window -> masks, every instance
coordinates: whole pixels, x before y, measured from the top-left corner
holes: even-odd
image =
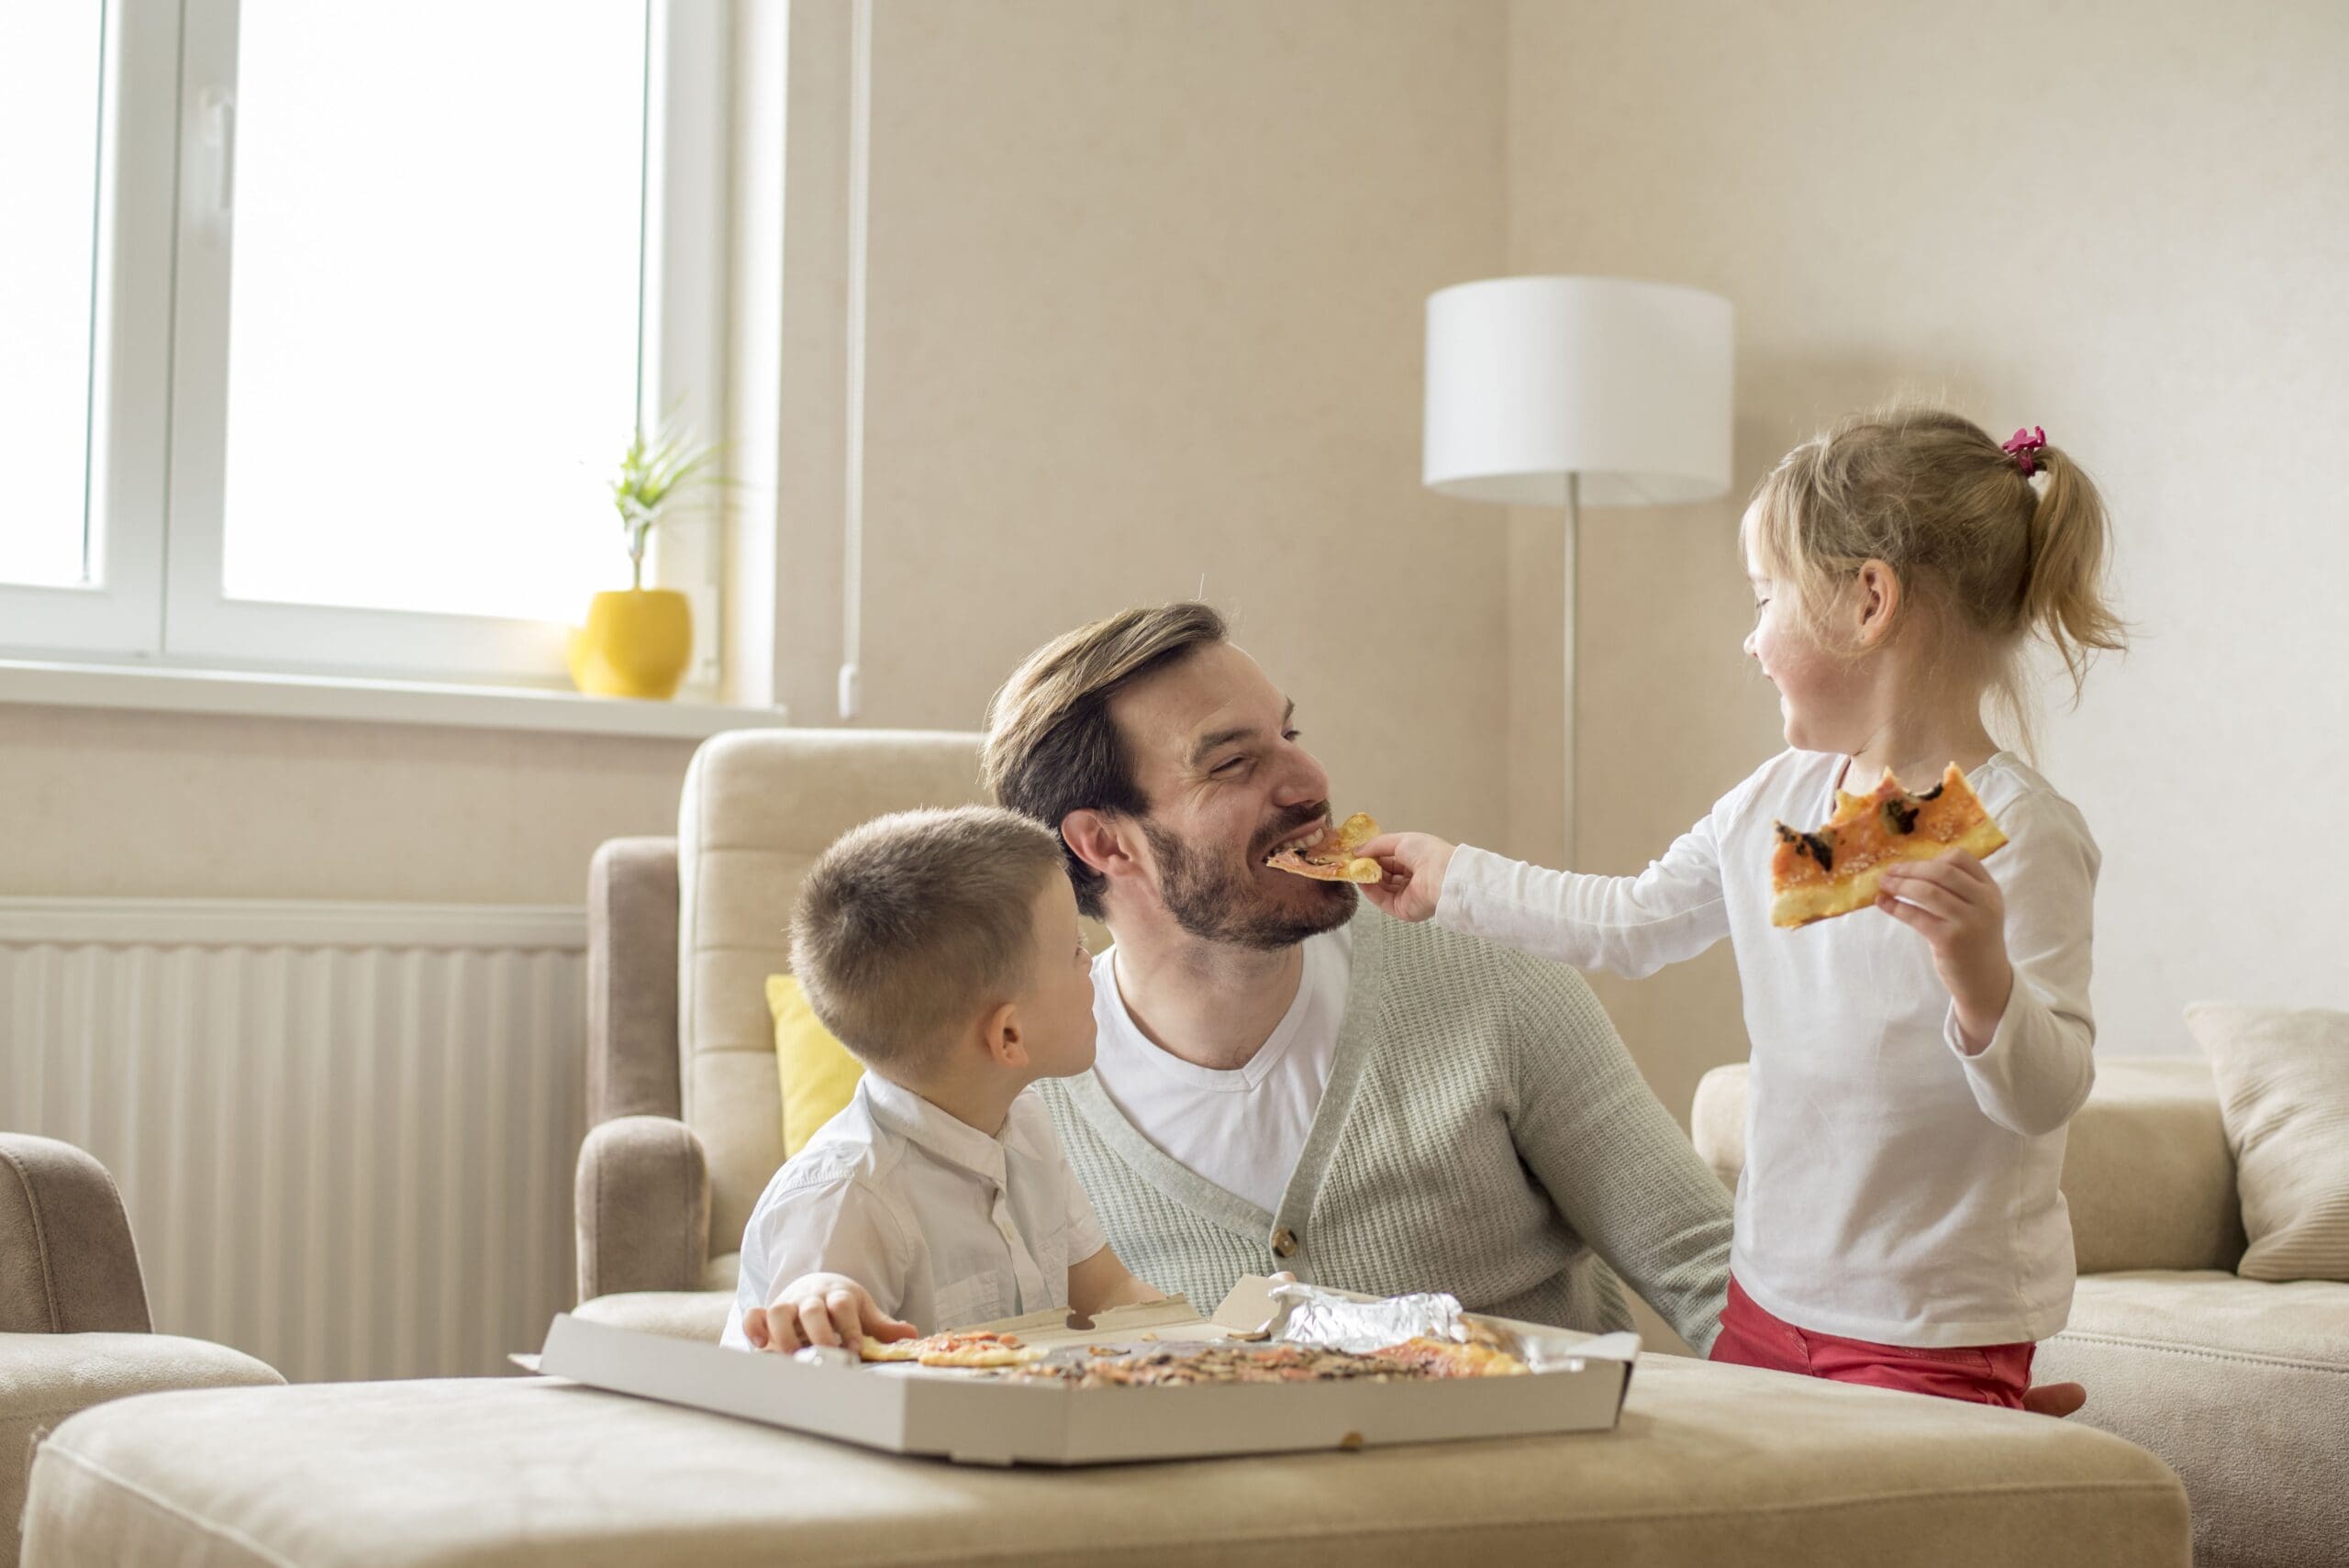
[[[30,203],[0,257],[0,414],[36,458],[0,528],[0,648],[196,665],[548,683],[562,681],[563,628],[597,588],[627,586],[628,565],[605,485],[634,424],[676,414],[709,435],[720,428],[715,367],[723,8],[699,0],[50,0],[0,11],[0,174]],[[684,529],[652,577],[696,593],[704,645],[715,649],[714,545]]]
[[[96,11],[70,6],[16,6],[0,11],[0,61],[42,61],[39,71],[0,65],[0,188],[8,192],[12,213],[0,250],[0,424],[16,453],[9,518],[0,531],[0,582],[76,587],[86,578],[88,418],[104,29]]]

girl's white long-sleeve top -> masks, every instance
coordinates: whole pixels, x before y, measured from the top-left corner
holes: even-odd
[[[2100,855],[2080,813],[2016,756],[1999,751],[1966,777],[2009,841],[1984,863],[2002,890],[2013,991],[1987,1048],[1968,1055],[1924,935],[1875,908],[1788,930],[1769,925],[1775,820],[1809,828],[1831,816],[1845,758],[1789,750],[1762,766],[1636,878],[1551,872],[1463,845],[1449,867],[1435,918],[1448,927],[1567,963],[1638,977],[1730,938],[1736,956],[1751,1050],[1745,1162],[1736,1193],[1731,1273],[1755,1302],[1780,1318],[1813,1331],[1900,1346],[1946,1348],[2043,1340],[2066,1321],[2076,1264],[2066,1207],[2059,1189],[2066,1126],[2092,1084],[2091,909]]]

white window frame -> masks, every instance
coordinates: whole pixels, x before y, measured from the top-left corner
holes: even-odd
[[[174,122],[177,69],[177,0],[109,0],[103,14],[98,195],[85,507],[91,583],[69,586],[0,585],[0,640],[13,651],[154,658],[161,652],[172,274]]]
[[[225,432],[239,0],[111,0],[107,7],[92,475],[93,587],[0,587],[0,653],[180,666],[565,687],[564,626],[516,618],[236,600],[223,594]],[[639,417],[650,428],[673,414],[704,433],[724,429],[721,347],[725,295],[726,7],[706,0],[650,0]],[[695,602],[697,659],[687,690],[707,692],[718,685],[719,550],[714,528],[664,529],[648,563],[647,582],[686,591]]]

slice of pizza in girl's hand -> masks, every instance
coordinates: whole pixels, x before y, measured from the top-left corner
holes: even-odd
[[[1366,814],[1356,813],[1326,832],[1320,839],[1279,851],[1264,859],[1265,866],[1314,879],[1374,884],[1383,879],[1384,870],[1376,861],[1356,856],[1353,851],[1379,834],[1377,823]]]
[[[1772,925],[1794,928],[1874,906],[1885,870],[1901,862],[1938,859],[1962,850],[1984,859],[2009,841],[1953,762],[1933,789],[1914,795],[1904,791],[1888,769],[1875,790],[1865,795],[1838,792],[1835,813],[1818,830],[1803,833],[1778,822],[1772,867]]]

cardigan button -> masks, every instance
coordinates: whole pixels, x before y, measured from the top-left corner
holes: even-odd
[[[1294,1256],[1299,1249],[1299,1240],[1294,1230],[1286,1227],[1282,1227],[1275,1231],[1272,1238],[1272,1250],[1276,1257],[1286,1260]]]

